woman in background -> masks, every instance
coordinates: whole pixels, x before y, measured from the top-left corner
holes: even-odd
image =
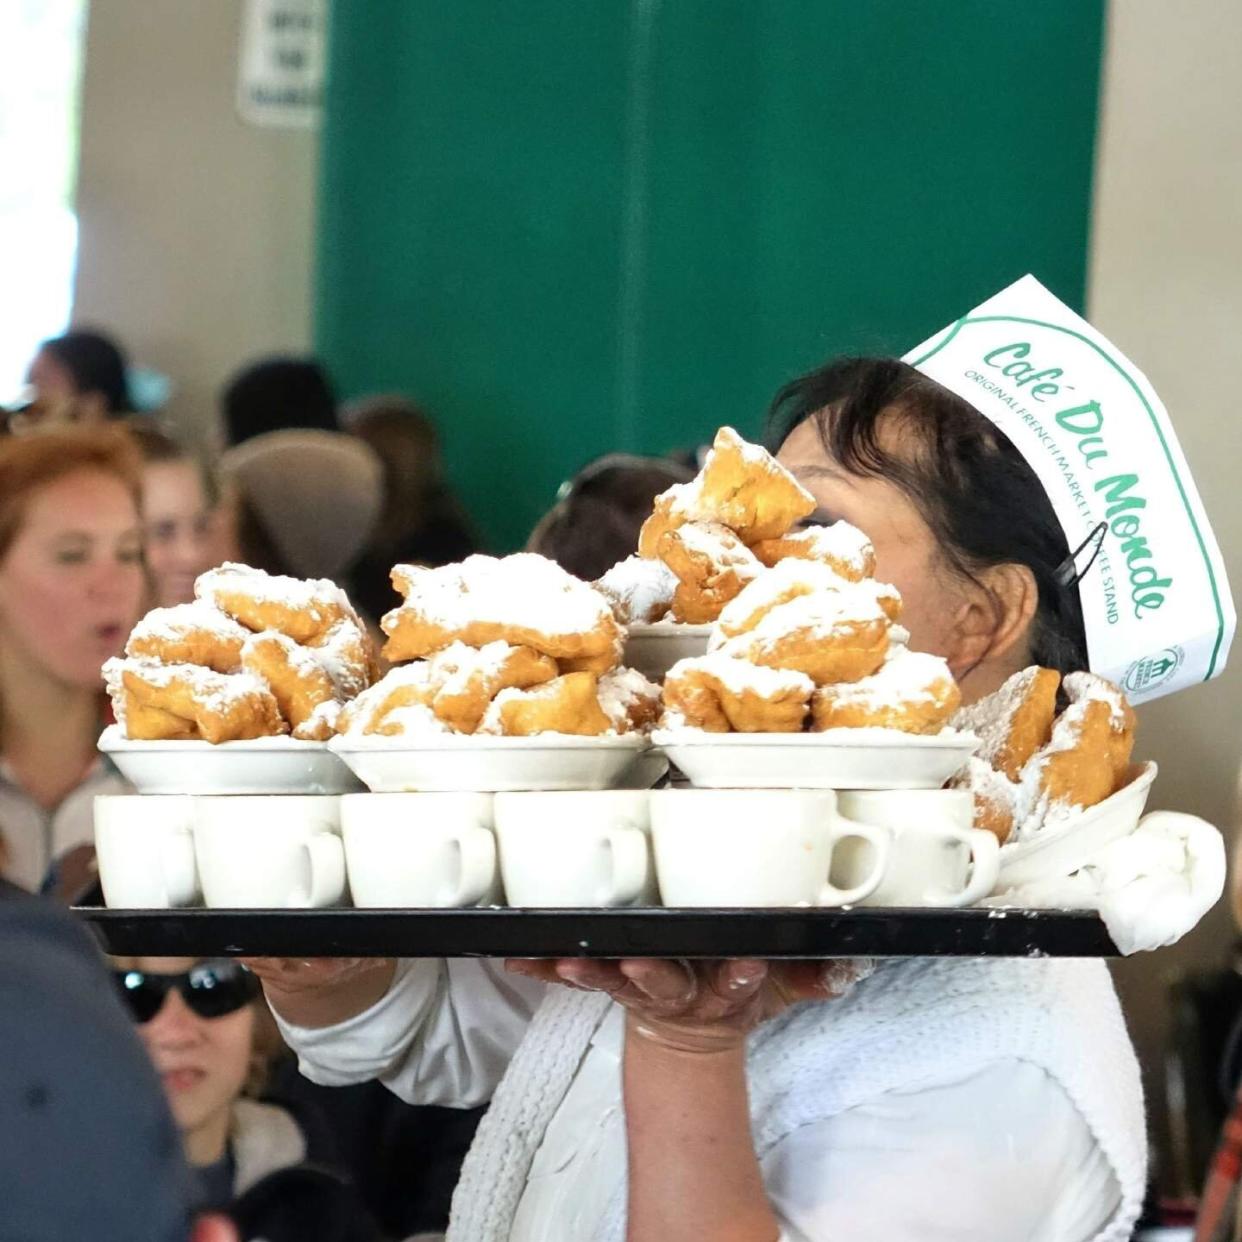
[[[589,463],[560,488],[556,504],[537,524],[527,541],[526,550],[544,555],[585,581],[595,581],[621,560],[637,553],[639,530],[652,511],[655,497],[670,487],[693,479],[695,471],[675,460],[616,453],[603,456]]]
[[[350,574],[351,596],[367,615],[378,619],[399,601],[388,576],[394,563],[409,563],[438,566],[458,561],[479,550],[479,541],[467,514],[445,479],[439,440],[434,424],[416,405],[397,394],[364,398],[347,406],[342,415],[343,427],[371,448],[383,464],[383,505],[370,541]]]
[[[146,563],[152,579],[154,602],[161,607],[193,601],[195,578],[219,562],[213,496],[209,488],[210,480],[203,465],[191,453],[149,419],[136,416],[126,424],[142,456],[142,511],[144,524]]]
[[[74,330],[42,343],[30,365],[27,380],[34,393],[32,403],[12,418],[12,429],[60,422],[97,423],[124,416],[134,409],[126,377],[126,360],[119,346],[104,334],[88,330]]]
[[[129,437],[119,428],[53,430],[0,441],[0,830],[6,845],[5,877],[26,888],[37,888],[54,857],[93,838],[92,798],[95,793],[119,792],[123,784],[95,750],[106,717],[100,670],[105,660],[119,653],[142,610],[147,589],[139,508],[142,464]]]

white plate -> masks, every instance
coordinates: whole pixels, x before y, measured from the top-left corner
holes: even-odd
[[[610,788],[635,777],[629,770],[649,744],[644,736],[585,737],[560,734],[546,734],[530,737],[488,737],[448,735],[420,739],[416,745],[408,738],[336,737],[327,744],[373,792],[442,791],[486,792]]]
[[[338,794],[358,791],[359,784],[348,768],[329,750],[326,743],[300,741],[284,736],[214,744],[197,740],[133,741],[125,738],[115,724],[104,731],[97,745],[141,794]]]
[[[653,681],[662,682],[667,671],[680,659],[705,655],[709,637],[713,628],[710,624],[694,625],[662,621],[648,624],[636,623],[629,627],[623,660],[625,665],[636,669]]]
[[[1106,846],[1133,832],[1143,814],[1150,791],[1158,770],[1155,762],[1131,765],[1129,782],[1110,797],[1072,819],[1060,830],[1003,846],[1000,853],[1000,873],[994,893],[1038,881],[1067,877],[1075,872]]]
[[[716,734],[693,730],[656,731],[651,738],[696,787],[709,788],[890,789],[936,789],[957,772],[979,746],[974,734],[948,730],[933,736],[915,735],[887,729],[862,728],[829,730],[819,733],[777,734]]]

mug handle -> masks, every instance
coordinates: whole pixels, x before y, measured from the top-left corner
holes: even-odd
[[[628,905],[639,897],[646,884],[650,863],[647,836],[641,829],[633,828],[608,829],[603,835],[601,841],[610,854],[611,865],[609,879],[597,892],[594,904],[600,907],[612,907]]]
[[[930,906],[959,908],[972,905],[990,895],[997,882],[999,871],[999,841],[993,833],[980,829],[964,829],[945,826],[938,830],[945,839],[957,839],[971,852],[970,875],[965,887],[957,891],[940,888],[929,888],[924,895],[924,902]]]
[[[346,876],[343,844],[341,838],[330,832],[321,832],[312,834],[302,845],[306,855],[310,880],[306,901],[309,908],[320,908],[334,905],[342,901],[346,886]]]
[[[160,871],[165,903],[169,908],[187,906],[195,901],[199,893],[199,886],[193,837],[187,830],[165,835],[161,841],[160,858]]]
[[[829,836],[833,849],[842,840],[849,837],[859,837],[869,842],[877,853],[872,872],[863,882],[849,889],[838,888],[826,879],[820,889],[816,904],[825,907],[850,905],[863,900],[874,892],[879,886],[887,869],[889,856],[892,845],[892,834],[888,829],[852,820],[837,813],[829,826]]]
[[[470,827],[457,832],[449,843],[457,857],[457,875],[455,883],[445,886],[437,896],[437,905],[442,908],[468,907],[476,905],[489,890],[495,876],[496,860],[495,840],[491,831],[482,827]]]

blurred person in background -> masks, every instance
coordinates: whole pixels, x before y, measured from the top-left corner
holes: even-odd
[[[446,480],[438,436],[433,422],[413,403],[399,395],[379,395],[352,402],[342,411],[342,426],[372,448],[383,465],[384,502],[371,539],[350,575],[351,593],[357,605],[376,620],[399,602],[389,577],[393,564],[404,563],[438,566],[458,561],[479,550],[479,542],[471,521]]]
[[[338,430],[335,394],[327,374],[315,360],[290,357],[271,357],[256,362],[240,370],[224,388],[221,399],[226,445],[235,446],[253,437],[280,430],[297,429]]]
[[[640,528],[652,511],[655,497],[671,486],[690,481],[696,471],[676,460],[616,453],[597,458],[561,486],[555,506],[538,522],[525,547],[555,561],[569,572],[589,582],[599,578],[616,563],[636,553]]]
[[[160,607],[193,601],[195,578],[219,563],[215,497],[212,481],[203,462],[148,417],[134,417],[126,425],[142,456],[142,510],[144,526],[146,563],[152,579],[154,603]]]
[[[108,711],[100,676],[103,661],[120,652],[145,603],[148,587],[144,566],[140,512],[141,462],[131,440],[122,428],[48,430],[0,441],[0,835],[4,837],[6,878],[29,889],[37,887],[55,857],[93,838],[92,801],[94,794],[123,791],[124,784],[95,749]]]
[[[225,451],[218,463],[223,493],[222,522],[225,557],[273,573],[308,578],[328,578],[346,587],[350,569],[367,544],[383,504],[383,467],[373,450],[350,435],[326,430],[284,430],[257,436]]]
[[[95,946],[79,923],[48,903],[34,900],[0,880],[0,1089],[0,1237],[15,1242],[113,1242],[240,1242],[238,1230],[225,1216],[190,1217],[188,1177],[176,1129],[151,1066],[118,999]]]
[[[71,331],[42,343],[30,365],[27,381],[33,393],[30,404],[10,417],[10,430],[19,431],[32,426],[66,422],[94,424],[125,416],[134,409],[128,384],[126,360],[119,346],[103,333],[85,329]]]
[[[156,1070],[181,1137],[192,1176],[191,1205],[195,1211],[226,1213],[236,1221],[243,1239],[262,1238],[270,1242],[378,1242],[380,1234],[352,1187],[326,1166],[335,1164],[321,1118],[295,1116],[284,1107],[260,1099],[272,1060],[282,1046],[253,975],[240,963],[229,959],[119,958],[112,960],[114,981]]]

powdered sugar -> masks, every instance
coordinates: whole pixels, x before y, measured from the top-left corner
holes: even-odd
[[[393,668],[377,683],[363,692],[350,704],[346,713],[339,723],[350,736],[364,734],[374,724],[392,695],[399,690],[406,689],[430,697],[433,689],[429,661],[418,661],[413,663]]]
[[[1039,666],[1031,666],[1014,674],[1004,682],[999,689],[976,703],[962,708],[955,715],[953,721],[955,727],[975,732],[982,742],[977,756],[991,765],[1008,739],[1014,716],[1028,697],[1040,670]]]
[[[124,690],[124,672],[130,672],[152,687],[166,688],[175,684],[185,687],[202,707],[213,713],[224,714],[254,695],[268,693],[265,683],[248,672],[220,674],[201,666],[186,664],[163,664],[152,661],[114,658],[105,663],[103,671],[109,689]]]
[[[713,521],[694,521],[680,526],[666,538],[675,538],[690,556],[704,558],[717,568],[732,568],[743,580],[756,577],[763,571],[763,567],[754,555],[729,527]]]
[[[339,697],[346,699],[353,698],[367,686],[369,675],[370,638],[352,617],[345,617],[334,625],[320,641],[311,649],[315,658],[333,682]]]
[[[660,697],[660,688],[635,669],[618,668],[600,678],[598,685],[598,697],[601,708],[612,723],[615,730],[621,732],[629,731],[635,712],[641,712],[643,706],[649,704],[653,714]]]
[[[873,596],[865,592],[851,593],[842,592],[800,596],[770,610],[753,629],[717,645],[719,652],[743,657],[765,654],[796,631],[809,643],[831,643],[852,632],[860,625],[881,624],[887,632],[888,619]]]
[[[611,601],[618,620],[624,624],[656,622],[665,616],[669,609],[678,583],[677,577],[662,561],[632,556],[615,565],[596,582],[596,587]]]
[[[677,662],[668,672],[666,682],[696,672],[715,678],[725,690],[734,695],[750,692],[767,699],[786,694],[810,696],[814,689],[814,683],[810,677],[798,671],[761,666],[720,653],[712,653],[705,656],[688,658]]]
[[[904,704],[936,703],[940,699],[945,685],[952,682],[952,676],[945,661],[939,657],[923,653],[912,652],[902,647],[893,647],[877,673],[853,683],[842,683],[832,687],[833,701],[846,705],[855,705],[870,710],[900,707]]]
[[[456,641],[430,658],[430,680],[438,689],[449,695],[459,695],[468,691],[472,678],[479,677],[486,679],[497,677],[516,648],[501,639],[477,649]]]
[[[176,642],[193,633],[206,633],[226,641],[244,641],[251,633],[218,608],[200,599],[190,603],[152,609],[136,625],[130,635],[126,651],[137,641]]]
[[[871,540],[858,528],[844,521],[839,521],[828,525],[811,526],[784,536],[782,542],[804,545],[806,553],[817,561],[835,561],[848,567],[860,579],[871,570],[874,560],[874,550]]]
[[[712,449],[707,454],[699,474],[693,481],[671,487],[656,500],[657,508],[666,505],[669,513],[685,521],[713,520],[717,515],[714,505],[704,496],[704,482],[710,478],[715,456],[719,450],[736,450],[744,464],[776,478],[780,478],[804,497],[809,509],[814,507],[814,499],[775,458],[760,446],[747,442],[733,428],[725,426],[718,430]]]
[[[230,562],[200,575],[195,584],[195,595],[198,600],[218,605],[220,598],[233,594],[240,594],[260,602],[283,606],[327,620],[330,610],[339,609],[353,616],[352,609],[340,588],[329,580],[306,580],[280,575],[272,575],[245,565]]]
[[[431,569],[408,565],[394,566],[392,573],[394,584],[406,597],[406,606],[427,621],[449,631],[461,629],[473,622],[488,621],[534,630],[551,636],[584,634],[615,625],[608,599],[595,588],[567,573],[553,562],[537,554],[521,553],[502,558],[474,554],[457,564]],[[401,609],[395,610],[384,619],[386,631]]]
[[[1119,688],[1104,678],[1089,672],[1077,672],[1065,675],[1062,683],[1071,704],[1090,701],[1100,701],[1108,704],[1110,711],[1110,724],[1114,730],[1120,731],[1128,727],[1131,713],[1127,703]]]

